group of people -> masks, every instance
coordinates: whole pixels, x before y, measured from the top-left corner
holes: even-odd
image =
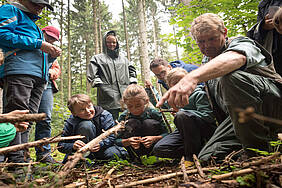
[[[272,151],[268,141],[277,140],[277,133],[282,131],[282,127],[262,120],[252,119],[239,123],[237,109],[254,108],[255,113],[278,119],[282,119],[282,79],[279,74],[279,63],[281,54],[276,50],[280,48],[280,40],[274,40],[275,35],[280,37],[282,28],[282,9],[278,7],[274,14],[267,11],[265,1],[261,1],[260,8],[264,7],[263,17],[258,19],[258,24],[248,33],[249,37],[235,37],[230,40],[227,36],[227,30],[222,19],[218,15],[211,13],[205,13],[194,19],[191,25],[191,33],[203,56],[201,67],[179,61],[168,62],[158,57],[150,63],[150,70],[156,75],[160,84],[167,90],[161,99],[149,80],[145,84],[146,89],[137,84],[136,71],[132,63],[119,53],[119,42],[115,31],[108,31],[103,38],[103,53],[94,55],[87,69],[87,78],[92,87],[97,87],[97,107],[93,104],[91,97],[85,94],[76,94],[70,98],[67,105],[72,114],[65,122],[63,136],[84,135],[85,139],[70,141],[62,141],[58,143],[58,150],[66,154],[64,162],[68,161],[68,156],[116,124],[115,120],[126,122],[124,130],[115,135],[111,135],[90,149],[88,158],[107,160],[117,157],[122,158],[138,159],[143,155],[155,155],[160,157],[177,158],[184,156],[186,166],[193,166],[193,155],[198,155],[200,161],[221,160],[232,151],[243,149],[245,155],[249,157],[256,155],[251,148],[267,151]],[[35,25],[33,21],[45,6],[52,9],[48,1],[20,0],[12,5],[5,5],[0,8],[0,46],[3,50],[5,55],[3,79],[4,99],[4,112],[8,113],[14,110],[27,110],[31,113],[38,113],[39,103],[42,108],[42,112],[51,112],[52,90],[50,86],[43,90],[46,83],[59,77],[58,71],[51,69],[57,57],[61,54],[61,50],[52,44],[48,39],[58,40],[59,33],[53,33],[53,27],[47,27],[43,32]],[[172,108],[174,112],[174,121],[176,128],[173,132],[169,132],[160,111],[153,106],[160,108]],[[50,117],[46,123],[37,126],[36,138],[50,137]],[[46,146],[43,151],[37,150],[39,160],[47,156],[46,162],[52,162],[49,156],[50,146]],[[17,135],[10,145],[24,142],[26,132]],[[19,36],[19,21],[30,29],[23,36]],[[266,36],[271,31],[273,39],[269,48],[268,40]],[[22,127],[27,128],[26,123],[21,123]],[[13,158],[16,153],[11,153],[9,157]],[[42,127],[49,128],[43,131]]]

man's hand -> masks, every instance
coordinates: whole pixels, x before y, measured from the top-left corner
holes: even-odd
[[[97,144],[92,148],[89,150],[92,152],[98,152],[100,149],[100,144],[99,143]]]
[[[178,110],[178,109],[183,107],[189,103],[189,97],[193,91],[194,91],[197,86],[198,81],[193,79],[189,77],[189,74],[183,78],[174,86],[168,90],[157,104],[156,107],[158,108],[162,106],[165,102],[166,101],[168,101],[168,103],[174,110]]]
[[[61,51],[62,52],[60,48],[55,46],[55,45],[50,44],[50,43],[44,41],[43,40],[42,45],[40,49],[44,52],[49,54],[54,58],[55,58],[61,55]]]
[[[148,88],[149,88],[153,86],[150,80],[145,80],[145,87]]]
[[[273,19],[269,17],[269,15],[268,13],[265,17],[265,20],[262,27],[264,30],[270,30],[274,29]]]
[[[79,140],[78,140],[74,142],[73,148],[74,150],[78,150],[84,146],[85,146],[85,143],[83,141]]]

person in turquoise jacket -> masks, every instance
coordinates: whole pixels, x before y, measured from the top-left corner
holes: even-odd
[[[49,43],[44,41],[43,33],[35,23],[40,17],[38,16],[42,11],[44,7],[48,7],[50,10],[54,10],[50,5],[48,0],[20,0],[7,4],[0,7],[0,47],[3,50],[5,58],[4,62],[0,68],[0,78],[2,79],[3,87],[3,110],[5,114],[14,110],[29,110],[30,113],[37,113],[41,97],[48,78],[48,68],[47,55],[50,54],[54,59],[61,54],[61,49]],[[24,158],[24,150],[7,153],[8,162],[27,162],[29,157]],[[29,129],[22,133],[18,133],[10,145],[15,145],[28,142],[28,137]]]
[[[168,131],[162,117],[161,113],[153,108],[149,107],[149,99],[146,92],[144,88],[136,84],[132,84],[127,87],[123,94],[122,100],[122,104],[126,106],[127,110],[126,110],[119,116],[118,121],[126,121],[125,130],[118,135],[116,141],[115,141],[118,146],[121,146],[126,148],[129,154],[130,159],[134,160],[134,158],[138,160],[140,156],[147,155],[147,156],[152,155],[152,150],[154,145],[161,139],[165,137],[168,133]]]
[[[197,155],[206,142],[213,134],[216,128],[216,124],[214,115],[207,96],[202,85],[198,85],[190,96],[189,100],[189,104],[185,106],[176,113],[175,117],[174,122],[177,128],[175,131],[161,140],[155,145],[154,150],[155,155],[162,157],[176,158],[180,158],[184,155],[186,166],[189,166],[193,164],[193,154]],[[166,80],[170,88],[171,87],[178,83],[184,76],[188,74],[186,70],[182,68],[176,68],[169,71]]]

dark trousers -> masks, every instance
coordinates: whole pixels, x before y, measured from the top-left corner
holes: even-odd
[[[215,124],[210,123],[206,122],[198,117],[194,114],[188,111],[179,111],[175,117],[174,122],[178,130],[174,132],[167,136],[162,139],[155,145],[154,150],[155,155],[162,157],[179,158],[184,155],[186,160],[193,161],[193,154],[198,154],[206,141],[212,136],[216,128]]]
[[[126,125],[125,131],[123,135],[122,134],[122,138],[139,137],[152,136],[156,136],[161,135],[161,127],[160,122],[157,121],[153,119],[148,119],[141,121],[137,119],[129,119]],[[151,147],[147,148],[141,143],[140,142],[140,146],[138,149],[134,149],[134,148],[130,146],[126,147],[127,150],[131,159],[137,158],[143,155],[151,155],[154,145],[153,143]]]
[[[127,153],[124,148],[114,145],[110,145],[112,146],[105,146],[98,151],[96,152],[91,152],[91,154],[86,157],[92,159],[107,160],[113,159],[116,157],[122,158],[126,158],[127,154]],[[85,143],[89,143],[92,140],[99,136],[96,127],[92,122],[93,121],[86,120],[81,122],[80,122],[78,126],[79,127],[75,133],[77,135],[81,135],[86,137],[81,140]],[[67,154],[64,159],[63,163],[65,163],[67,160],[68,154]]]
[[[29,110],[30,113],[37,113],[41,98],[45,85],[45,81],[40,78],[32,76],[26,75],[12,75],[4,77],[3,90],[3,110],[5,114],[14,110]],[[28,143],[29,129],[26,131],[21,133],[17,133],[15,138],[10,144],[10,146],[24,143]],[[6,156],[9,162],[24,162],[24,153],[22,149],[21,151],[11,152],[8,154]]]

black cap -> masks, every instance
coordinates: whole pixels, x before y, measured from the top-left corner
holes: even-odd
[[[29,0],[32,2],[38,4],[42,4],[46,5],[46,7],[52,11],[54,10],[52,6],[49,4],[49,0]]]

